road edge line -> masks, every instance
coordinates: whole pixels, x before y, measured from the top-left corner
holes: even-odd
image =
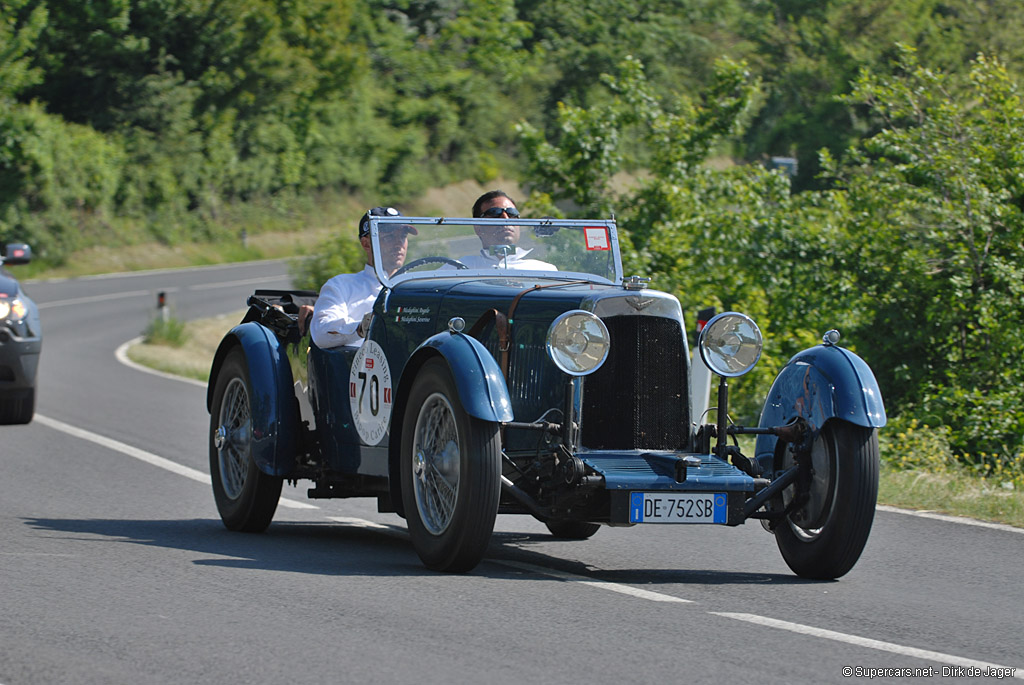
[[[206,388],[208,384],[198,380],[154,369],[135,362],[128,358],[127,353],[127,349],[142,342],[144,336],[138,336],[123,343],[116,349],[114,353],[117,360],[124,365],[135,370],[142,371],[160,377],[183,382],[201,387]]]
[[[795,633],[825,639],[887,652],[903,656],[949,664],[954,666],[1005,671],[1013,671],[1013,678],[1024,679],[1024,668],[1003,666],[987,662],[952,655],[839,632],[746,613],[708,611],[709,614],[746,622],[767,627],[785,630]]]
[[[47,416],[36,414],[34,420],[50,428],[74,437],[85,440],[165,470],[208,485],[212,483],[211,478],[208,474],[114,439],[77,427]],[[319,507],[300,501],[282,497],[279,501],[280,505],[291,508],[302,509],[319,509]]]

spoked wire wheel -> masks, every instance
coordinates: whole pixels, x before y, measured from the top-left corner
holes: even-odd
[[[229,352],[215,379],[214,399],[212,404],[209,445],[209,460],[214,497],[220,515],[226,527],[232,530],[255,532],[263,531],[270,524],[280,498],[283,479],[263,473],[253,459],[251,386],[245,357],[240,347]]]
[[[460,401],[452,373],[444,359],[439,357],[427,361],[419,371],[411,387],[402,424],[400,459],[403,504],[414,549],[427,567],[438,571],[463,572],[476,567],[486,551],[494,526],[500,493],[500,438],[497,422],[478,419],[467,414]]]
[[[454,514],[459,490],[461,457],[454,411],[446,396],[441,393],[434,393],[428,397],[418,415],[413,440],[413,484],[418,512],[426,530],[433,535],[441,535],[448,529]]]
[[[228,383],[224,395],[217,427],[214,432],[214,444],[217,454],[222,485],[226,496],[234,501],[241,495],[246,477],[251,446],[251,419],[249,399],[244,381],[238,377],[233,377]]]

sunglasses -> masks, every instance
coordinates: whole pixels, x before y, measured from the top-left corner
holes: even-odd
[[[482,212],[481,217],[486,218],[501,218],[503,214],[507,214],[508,217],[513,218],[520,218],[520,213],[515,207],[492,207]]]

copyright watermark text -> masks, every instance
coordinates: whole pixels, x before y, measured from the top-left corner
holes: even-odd
[[[927,667],[881,667],[843,666],[842,671],[843,677],[872,679],[877,678],[924,677],[963,678],[989,678],[1002,679],[1015,677],[1017,668],[959,666]]]

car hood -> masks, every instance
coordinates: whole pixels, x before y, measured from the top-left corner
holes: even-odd
[[[10,298],[17,296],[20,291],[18,281],[4,273],[0,272],[0,296]]]
[[[469,302],[478,302],[516,316],[521,319],[550,320],[567,310],[576,308],[590,311],[600,317],[627,315],[645,315],[682,319],[678,299],[667,293],[651,290],[627,290],[621,286],[579,281],[559,281],[552,279],[515,279],[503,278],[467,281],[450,288],[444,296],[445,303],[458,308]]]
[[[462,317],[470,328],[488,309],[496,309],[512,317],[519,328],[528,323],[545,328],[553,319],[568,310],[581,309],[592,312],[602,318],[614,316],[654,316],[676,319],[682,324],[682,314],[678,299],[667,293],[651,290],[628,290],[618,285],[545,278],[504,277],[464,279],[463,278],[419,279],[398,284],[386,297],[385,313],[393,315],[396,322],[411,335],[420,335],[424,338],[444,328],[452,317]]]

